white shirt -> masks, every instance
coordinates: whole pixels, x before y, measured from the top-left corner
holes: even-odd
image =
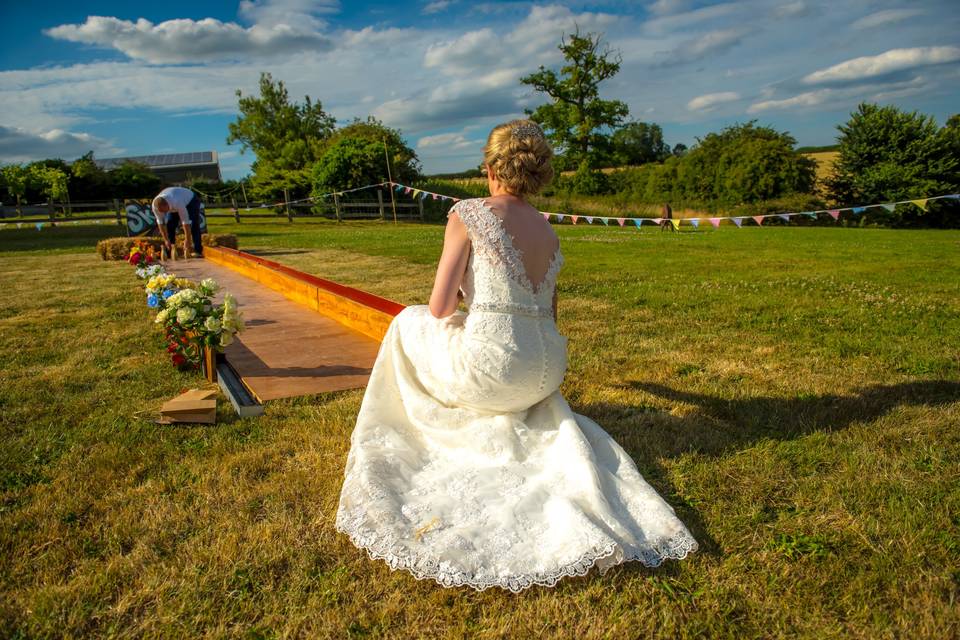
[[[195,195],[193,191],[189,189],[181,187],[168,187],[160,192],[154,199],[152,203],[152,209],[160,224],[165,224],[169,219],[170,213],[175,211],[179,212],[181,224],[191,224],[193,223],[186,208]],[[160,198],[164,199],[169,205],[170,209],[162,220],[157,207]]]

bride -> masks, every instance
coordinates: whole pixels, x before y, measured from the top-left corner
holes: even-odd
[[[491,197],[460,200],[449,211],[443,247],[429,304],[408,306],[390,323],[371,373],[352,436],[335,525],[372,558],[386,560],[392,569],[406,569],[418,579],[432,578],[444,586],[497,587],[517,592],[533,585],[554,586],[563,576],[584,575],[594,566],[601,572],[631,559],[653,567],[668,558],[682,559],[698,545],[674,511],[640,475],[633,460],[595,421],[573,412],[559,391],[567,366],[567,339],[557,331],[555,279],[564,261],[558,238],[542,214],[524,200],[553,179],[552,151],[539,126],[528,120],[516,120],[493,128],[483,152]],[[456,309],[461,295],[468,312]]]

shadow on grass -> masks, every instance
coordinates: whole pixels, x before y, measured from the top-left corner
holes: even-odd
[[[574,407],[575,411],[588,416],[608,431],[637,463],[641,471],[667,502],[673,506],[700,545],[699,554],[722,555],[722,549],[710,535],[698,510],[682,498],[668,482],[662,466],[656,461],[689,453],[716,456],[743,448],[764,439],[789,440],[817,431],[839,431],[858,421],[873,421],[901,405],[937,406],[960,400],[960,383],[946,380],[929,380],[863,387],[851,395],[823,395],[803,394],[792,397],[752,397],[728,399],[676,389],[654,382],[628,381],[621,387],[643,391],[669,401],[695,404],[699,410],[683,416],[674,416],[663,410],[647,405],[633,406],[617,403],[595,403]],[[667,562],[655,571],[660,575],[675,575],[679,570],[676,562]],[[638,433],[638,424],[657,437],[645,437]],[[638,566],[622,570],[650,572],[649,568]]]
[[[20,229],[11,228],[16,222],[5,222],[6,226],[0,232],[0,252],[54,251],[67,251],[79,249],[88,249],[93,254],[98,241],[102,239],[127,236],[126,227],[121,227],[115,224],[87,225],[74,225],[60,222],[56,227],[44,226],[39,232],[33,224],[26,224]]]

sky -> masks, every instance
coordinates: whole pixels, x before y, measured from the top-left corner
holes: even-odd
[[[460,171],[478,166],[485,137],[494,125],[517,117],[547,100],[518,79],[543,67],[560,69],[560,37],[575,30],[597,34],[622,60],[619,74],[601,84],[601,97],[626,101],[631,119],[660,124],[668,144],[694,144],[697,138],[732,124],[754,120],[792,134],[801,146],[834,144],[838,129],[860,101],[887,104],[933,116],[941,124],[960,109],[960,19],[954,0],[752,0],[717,2],[678,0],[554,2],[435,0],[354,1],[348,0],[261,0],[142,3],[112,1],[3,2],[0,11],[0,164],[60,156],[69,161],[91,150],[98,157],[218,150],[225,178],[240,178],[248,173],[253,155],[227,143],[228,124],[236,118],[237,91],[255,95],[261,71],[283,81],[295,101],[308,95],[342,124],[371,115],[400,130],[428,173]]]

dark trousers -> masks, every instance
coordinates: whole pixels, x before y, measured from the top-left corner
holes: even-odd
[[[190,231],[192,235],[193,247],[195,252],[202,255],[201,233],[200,212],[200,199],[196,194],[187,206],[187,210],[191,220]],[[166,223],[168,236],[173,243],[175,243],[178,226],[181,226],[181,222],[179,212],[172,210]]]

